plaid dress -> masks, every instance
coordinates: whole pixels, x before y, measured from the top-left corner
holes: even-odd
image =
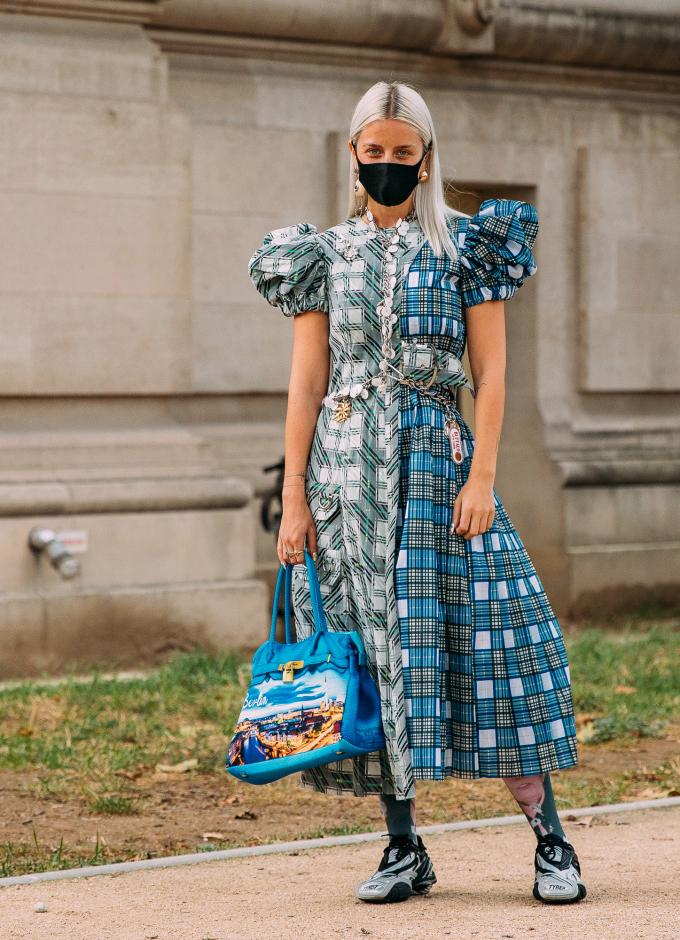
[[[387,747],[381,752],[337,761],[302,773],[300,784],[323,792],[363,794],[384,792],[412,798],[416,779],[470,778],[527,775],[577,764],[576,734],[568,662],[560,627],[535,568],[495,489],[495,517],[491,529],[470,539],[449,532],[455,499],[469,472],[475,438],[456,406],[455,394],[449,389],[462,437],[463,462],[455,464],[444,428],[444,406],[416,389],[395,381],[382,393],[357,401],[347,421],[336,421],[326,408],[321,409],[311,449],[305,488],[320,547],[317,567],[329,629],[360,631],[380,693]],[[539,228],[535,206],[518,200],[486,199],[473,216],[453,214],[448,221],[459,258],[435,257],[417,222],[412,224],[397,255],[393,341],[414,378],[430,378],[433,346],[440,360],[458,362],[466,346],[466,309],[489,300],[508,299],[537,268],[532,249]],[[320,233],[308,222],[269,232],[248,263],[251,279],[263,296],[290,317],[305,310],[324,310],[330,316],[331,389],[360,381],[375,372],[382,353],[374,309],[381,298],[378,276],[385,246],[359,217],[354,217]],[[305,565],[294,565],[293,602],[298,638],[314,630]]]

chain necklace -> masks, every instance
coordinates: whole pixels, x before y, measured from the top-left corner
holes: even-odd
[[[341,423],[350,418],[352,401],[356,397],[368,398],[369,388],[373,386],[384,392],[389,368],[395,369],[390,362],[397,354],[391,343],[393,327],[399,317],[393,311],[393,301],[397,267],[397,253],[410,228],[409,222],[417,218],[413,207],[405,218],[400,217],[394,226],[386,230],[377,226],[370,208],[366,209],[369,228],[381,239],[384,249],[380,279],[380,288],[383,295],[376,308],[380,323],[381,333],[381,352],[383,357],[379,365],[381,371],[362,382],[347,386],[324,399],[325,404],[336,407],[332,419]]]
[[[324,403],[335,408],[332,419],[342,423],[350,417],[353,398],[359,397],[367,399],[371,385],[384,393],[388,376],[392,374],[398,381],[438,401],[445,409],[445,433],[449,439],[453,462],[460,464],[463,460],[461,433],[454,411],[454,402],[450,394],[442,389],[431,386],[433,380],[427,383],[409,378],[390,361],[396,356],[396,351],[391,344],[393,328],[399,317],[393,310],[393,301],[397,264],[396,256],[402,238],[406,236],[410,228],[409,223],[417,218],[414,206],[408,214],[386,230],[377,226],[370,208],[366,208],[366,214],[369,228],[381,239],[385,250],[382,265],[380,283],[383,296],[376,308],[380,321],[383,359],[379,362],[379,372],[360,383],[356,383],[326,397]]]

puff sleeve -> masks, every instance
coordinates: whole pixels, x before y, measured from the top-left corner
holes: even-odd
[[[491,198],[484,200],[475,214],[469,218],[461,251],[461,289],[463,306],[468,307],[491,300],[510,299],[525,279],[536,272],[537,266],[532,250],[539,228],[537,210],[532,204],[520,200]]]
[[[320,310],[328,313],[326,263],[323,248],[315,224],[300,222],[292,225],[270,231],[265,235],[262,243],[253,253],[248,263],[249,277],[259,293],[272,305],[280,308],[287,317],[308,310]]]

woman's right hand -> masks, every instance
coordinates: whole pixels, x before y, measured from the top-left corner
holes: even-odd
[[[307,548],[315,562],[317,558],[317,538],[315,525],[307,502],[303,485],[293,485],[286,488],[283,499],[283,512],[278,534],[277,553],[282,564],[297,563],[305,564],[303,553],[288,556],[286,552]]]

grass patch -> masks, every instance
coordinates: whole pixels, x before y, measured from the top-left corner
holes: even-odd
[[[117,795],[112,795],[94,796],[90,802],[89,807],[92,812],[108,815],[133,815],[138,814],[141,810],[140,801],[132,797]]]
[[[285,779],[264,789],[235,783],[224,770],[225,753],[249,682],[250,662],[234,653],[176,652],[167,663],[144,678],[117,681],[94,672],[90,682],[67,679],[55,687],[33,679],[0,691],[0,772],[16,782],[6,817],[12,823],[0,848],[0,876],[146,858],[277,840],[304,839],[374,830],[382,825],[373,802],[343,798],[329,805],[329,797],[306,792]],[[680,619],[650,622],[622,617],[616,630],[589,622],[565,633],[583,767],[552,777],[558,809],[655,796],[680,795],[680,760],[666,729],[680,717]],[[420,781],[418,801],[420,823],[481,818],[519,811],[500,781],[449,780],[443,783]],[[57,805],[41,814],[25,800],[28,793],[37,801]],[[153,776],[160,764],[185,772]],[[27,829],[25,817],[38,815],[38,831]],[[64,820],[75,821],[64,839]],[[106,816],[106,820],[86,819],[89,813]]]
[[[195,652],[179,653],[147,678],[127,680],[103,679],[96,672],[90,682],[66,681],[57,687],[42,685],[37,680],[0,692],[0,770],[40,771],[33,788],[36,797],[55,800],[78,795],[91,810],[122,815],[138,811],[142,794],[135,790],[134,779],[162,764],[174,765],[186,760],[196,760],[196,773],[223,773],[225,746],[241,707],[249,675],[249,664],[229,652],[217,655]]]
[[[676,622],[654,623],[646,630],[630,626],[614,631],[585,627],[567,644],[575,709],[585,720],[579,739],[585,743],[602,743],[608,741],[630,741],[643,737],[657,737],[663,734],[670,721],[676,720],[680,711],[680,631]]]
[[[663,720],[657,720],[651,721],[636,714],[614,714],[594,719],[592,723],[592,730],[588,733],[583,735],[582,739],[587,743],[602,743],[626,738],[661,737],[670,722]]]
[[[87,855],[71,850],[66,846],[62,837],[57,844],[51,845],[41,842],[33,827],[31,843],[25,844],[8,841],[0,844],[0,877],[10,877],[42,871],[53,871],[104,864],[110,861],[107,850],[98,835],[91,854]]]

